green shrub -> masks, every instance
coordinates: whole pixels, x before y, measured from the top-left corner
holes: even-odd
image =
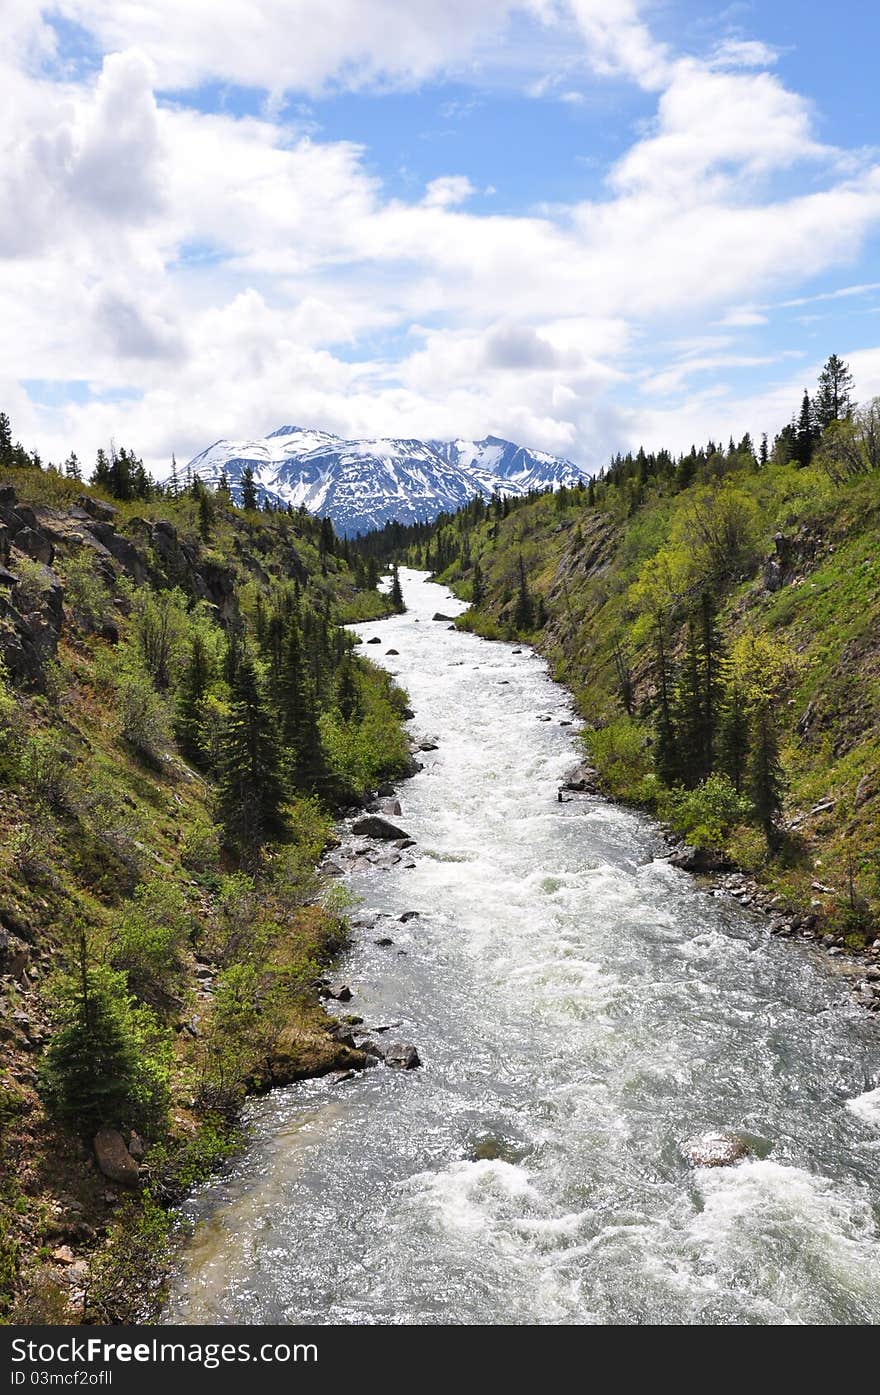
[[[179,991],[184,965],[184,953],[192,926],[185,900],[178,886],[158,873],[136,888],[132,897],[125,905],[111,932],[111,952],[114,965],[126,973],[130,990],[142,1000],[157,1006]]]
[[[172,725],[167,705],[156,692],[145,675],[135,672],[125,672],[117,680],[117,697],[121,736],[138,754],[156,763],[172,744]]]
[[[92,1262],[86,1301],[86,1317],[89,1322],[118,1325],[132,1325],[157,1320],[166,1292],[168,1272],[173,1251],[172,1242],[172,1216],[146,1192],[138,1201],[126,1204],[114,1224],[107,1243]]]
[[[22,751],[21,768],[23,782],[34,795],[56,809],[68,808],[72,790],[71,753],[60,733],[52,729],[34,732],[27,740]]]
[[[621,716],[601,728],[588,729],[583,734],[583,741],[588,755],[599,774],[602,784],[617,797],[625,801],[647,804],[651,807],[656,799],[657,784],[653,772],[645,727],[630,717]]]
[[[44,593],[47,589],[46,569],[42,564],[26,556],[15,559],[15,574],[18,579],[14,591],[14,600],[17,607],[24,615],[40,609]]]
[[[98,631],[110,620],[114,613],[110,594],[106,585],[96,569],[93,555],[84,547],[67,560],[65,576],[65,598],[70,608],[73,619],[78,628],[86,632]]]
[[[691,844],[698,847],[717,849],[723,847],[732,830],[747,820],[753,811],[750,801],[739,794],[726,776],[717,774],[709,777],[693,790],[674,790],[665,795],[662,810],[663,817]]]
[[[219,864],[220,854],[219,830],[216,825],[205,818],[196,815],[187,824],[180,846],[180,859],[184,867],[193,872],[201,873],[217,868]]]

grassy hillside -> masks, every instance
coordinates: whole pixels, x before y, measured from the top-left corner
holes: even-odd
[[[151,1312],[171,1223],[166,1207],[234,1145],[237,1112],[247,1092],[329,1068],[364,1065],[362,1054],[334,1040],[315,988],[324,967],[345,938],[344,906],[322,885],[314,866],[330,838],[334,807],[364,799],[380,780],[403,773],[409,758],[401,720],[405,697],[383,673],[355,655],[341,622],[386,614],[388,605],[328,526],[303,514],[245,512],[195,486],[175,499],[144,486],[141,499],[118,499],[33,464],[21,453],[0,468],[0,1170],[0,1319],[126,1321]],[[93,1142],[102,1128],[121,1152],[115,1181],[99,1169]]]
[[[529,639],[547,656],[555,677],[570,687],[587,722],[586,753],[607,793],[657,813],[689,843],[705,850],[704,866],[731,860],[756,875],[831,943],[864,948],[877,935],[880,896],[880,454],[877,448],[880,407],[875,403],[815,434],[801,454],[793,427],[757,457],[750,442],[695,451],[675,462],[668,453],[620,458],[589,488],[472,506],[429,530],[389,531],[367,542],[369,552],[399,553],[429,568],[475,606],[458,623],[487,636]]]

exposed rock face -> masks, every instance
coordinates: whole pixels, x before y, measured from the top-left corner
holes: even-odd
[[[94,1140],[95,1155],[101,1172],[113,1182],[126,1187],[134,1187],[138,1185],[139,1171],[138,1165],[130,1154],[120,1133],[116,1129],[104,1128],[97,1133]]]
[[[385,841],[391,841],[408,838],[408,834],[385,819],[376,815],[370,815],[356,821],[352,827],[352,832],[357,835]]]
[[[749,1148],[743,1140],[735,1135],[718,1132],[710,1132],[687,1140],[682,1145],[682,1153],[693,1166],[704,1167],[728,1166],[749,1155]]]
[[[385,1055],[385,1063],[389,1068],[407,1070],[415,1069],[423,1065],[415,1047],[411,1044],[396,1043],[389,1046]]]

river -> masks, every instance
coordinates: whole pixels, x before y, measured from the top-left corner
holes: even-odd
[[[668,865],[652,821],[592,797],[557,803],[557,787],[578,756],[570,702],[534,652],[450,631],[433,613],[457,614],[462,605],[418,572],[401,571],[408,613],[357,629],[383,641],[362,651],[397,672],[416,712],[413,730],[437,743],[422,772],[400,787],[401,825],[417,840],[413,865],[347,876],[361,910],[391,917],[359,932],[339,971],[367,1024],[402,1023],[384,1039],[416,1043],[425,1067],[412,1073],[377,1067],[346,1083],[318,1079],[280,1090],[247,1106],[248,1146],[185,1210],[197,1224],[173,1286],[165,1320],[188,1323],[421,1324],[863,1324],[875,1322],[880,1305],[880,1038],[877,1022],[855,1005],[840,969],[814,949],[773,939],[765,922]],[[747,1137],[753,1155],[731,1168],[691,1169],[680,1152],[682,1139],[719,1128]]]

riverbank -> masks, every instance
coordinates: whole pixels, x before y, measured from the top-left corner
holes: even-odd
[[[359,834],[342,839],[343,883],[360,901],[359,926],[334,983],[352,996],[331,1011],[364,1019],[358,1030],[387,1025],[417,1049],[423,1065],[410,1074],[379,1068],[274,1092],[249,1106],[247,1148],[182,1208],[196,1229],[182,1256],[165,1316],[168,1322],[321,1323],[669,1323],[866,1322],[880,1296],[880,1250],[869,1198],[879,1181],[869,1105],[879,1080],[875,1023],[852,1006],[843,982],[806,946],[783,945],[768,933],[765,919],[669,864],[655,821],[604,800],[556,798],[574,759],[571,703],[536,654],[515,644],[484,644],[431,618],[458,609],[417,574],[401,572],[410,613],[384,622],[377,656],[408,687],[425,769],[398,790],[401,815],[385,815],[416,844],[388,867],[361,855]],[[686,1155],[687,1141],[713,1132],[745,1139],[748,1153],[732,1168],[696,1168]]]

